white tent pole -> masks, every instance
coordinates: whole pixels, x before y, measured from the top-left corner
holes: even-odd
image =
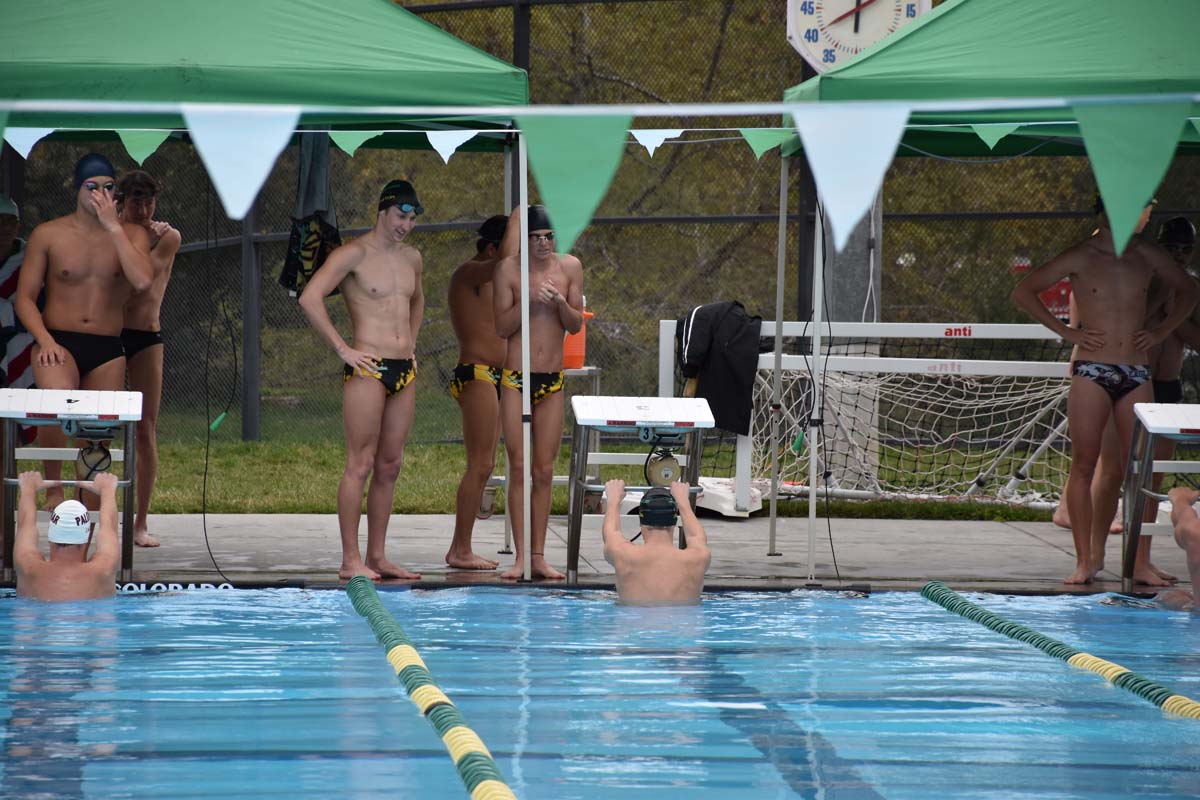
[[[825,256],[824,239],[825,223],[822,204],[818,201],[816,208],[812,293],[813,322],[811,368],[813,405],[810,417],[809,430],[805,444],[808,452],[809,466],[808,562],[808,581],[815,582],[815,558],[818,458],[820,451],[822,428],[821,412],[822,398],[821,330],[823,305],[823,275],[825,267]]]
[[[777,520],[777,505],[779,486],[779,426],[781,414],[782,390],[781,368],[782,364],[782,341],[787,228],[789,159],[781,153],[777,259],[774,358],[774,367],[772,389],[770,446],[772,454],[772,474],[768,556],[780,556],[776,544]]]
[[[529,257],[528,226],[528,166],[526,141],[523,134],[518,139],[519,218],[521,238],[520,246],[521,346],[522,370],[522,452],[524,501],[522,505],[523,537],[523,557],[522,561],[523,581],[532,579],[531,554],[531,397],[529,323]]]

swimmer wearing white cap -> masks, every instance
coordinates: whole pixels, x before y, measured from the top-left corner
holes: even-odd
[[[81,487],[100,495],[99,521],[94,552],[89,560],[88,552],[93,530],[92,515],[82,503],[72,500],[63,501],[53,510],[48,532],[49,558],[43,556],[38,543],[36,496],[39,490],[56,486],[56,482],[46,482],[38,472],[25,472],[20,475],[17,530],[14,546],[14,565],[16,569],[18,596],[47,601],[66,601],[109,598],[114,595],[116,578],[120,561],[120,549],[117,533],[116,493],[117,479],[112,473],[101,473],[92,481],[80,483]]]

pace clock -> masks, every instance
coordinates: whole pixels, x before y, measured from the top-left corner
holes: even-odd
[[[790,43],[816,71],[823,72],[844,62],[929,10],[932,0],[788,0],[787,34]]]

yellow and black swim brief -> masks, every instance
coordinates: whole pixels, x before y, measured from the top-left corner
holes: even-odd
[[[564,388],[564,374],[561,370],[557,372],[531,372],[531,405],[536,405],[549,396],[560,391]],[[502,372],[501,385],[519,392],[523,391],[522,371],[505,369]]]
[[[393,359],[384,358],[375,360],[376,367],[374,372],[353,368],[348,364],[343,366],[343,384],[356,375],[377,379],[385,388],[387,397],[393,396],[399,392],[415,378],[416,374],[414,364],[411,359]]]
[[[482,364],[459,362],[455,367],[448,387],[453,398],[458,399],[469,383],[473,381],[478,381],[491,384],[495,387],[498,395],[501,378],[501,368]]]

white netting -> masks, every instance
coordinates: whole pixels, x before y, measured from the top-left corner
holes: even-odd
[[[1071,463],[1065,419],[1068,378],[963,375],[952,373],[829,372],[824,375],[823,441],[817,475],[826,473],[832,496],[954,498],[1043,504],[1056,501]],[[810,449],[804,439],[812,405],[811,377],[807,370],[784,370],[778,445],[782,494],[807,491]],[[755,481],[771,479],[771,370],[759,370],[754,399],[752,476]]]

